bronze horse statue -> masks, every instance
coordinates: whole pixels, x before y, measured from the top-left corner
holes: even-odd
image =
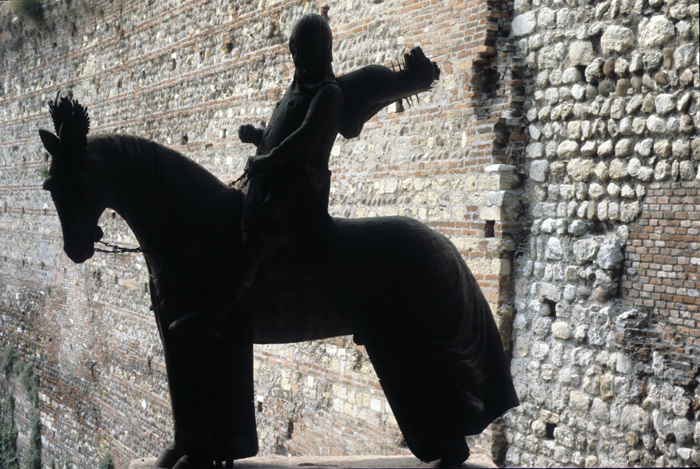
[[[113,209],[127,222],[142,248],[150,274],[150,294],[164,350],[174,423],[175,441],[161,454],[156,467],[192,467],[183,460],[208,461],[208,467],[222,467],[224,462],[256,455],[258,449],[253,400],[253,344],[288,343],[353,334],[356,342],[365,346],[409,449],[423,461],[441,460],[443,466],[460,465],[470,454],[464,436],[478,434],[495,419],[518,403],[501,340],[489,307],[475,279],[456,248],[447,238],[411,218],[395,217],[356,219],[328,218],[324,240],[280,249],[261,266],[255,282],[237,305],[223,333],[214,336],[206,331],[173,332],[168,325],[197,309],[229,269],[235,269],[240,255],[240,220],[245,194],[223,183],[199,165],[170,148],[136,136],[108,134],[88,136],[89,120],[86,110],[76,102],[65,98],[50,105],[57,135],[41,129],[40,138],[53,159],[43,188],[51,193],[62,226],[65,254],[78,264],[94,256],[94,244],[104,235],[97,222],[105,208]]]

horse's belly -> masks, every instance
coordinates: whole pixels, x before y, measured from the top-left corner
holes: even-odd
[[[317,276],[309,277],[283,274],[262,279],[252,289],[249,302],[253,320],[254,343],[283,343],[316,340],[355,333],[355,316],[350,301],[346,300],[333,283]]]

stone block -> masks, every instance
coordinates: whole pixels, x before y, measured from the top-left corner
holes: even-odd
[[[562,294],[561,288],[554,284],[543,282],[540,287],[540,293],[543,297],[555,302],[559,302],[561,300]]]
[[[672,147],[672,155],[676,158],[680,159],[680,160],[688,158],[690,155],[690,141],[685,139],[679,139],[674,141]],[[692,179],[692,175],[691,177],[688,179]]]
[[[622,247],[620,241],[616,239],[605,239],[600,245],[598,251],[596,260],[598,265],[603,269],[612,270],[619,269],[624,261],[624,256],[622,252]]]
[[[531,179],[537,182],[544,182],[547,176],[547,172],[549,165],[548,161],[544,160],[538,160],[532,162],[530,166],[530,172],[529,174]]]
[[[589,408],[591,404],[591,398],[583,392],[579,391],[571,391],[569,397],[569,405],[572,411],[584,415],[588,413]]]
[[[610,156],[613,154],[613,142],[610,140],[606,140],[599,145],[598,150],[598,155],[603,158]]]
[[[641,46],[648,49],[659,48],[667,44],[675,35],[675,28],[673,22],[661,14],[654,16],[640,28],[639,41]]]
[[[571,176],[574,181],[581,182],[585,182],[590,180],[593,174],[594,166],[594,160],[578,158],[573,158],[567,165],[567,173]]]
[[[544,154],[544,146],[540,142],[534,142],[527,145],[525,153],[527,158],[534,159],[541,158]]]
[[[629,160],[627,167],[627,171],[630,176],[635,178],[639,176],[642,167],[641,163],[639,159],[635,157],[634,157]]]
[[[604,54],[609,55],[613,53],[618,53],[623,54],[633,47],[635,43],[635,35],[632,30],[623,26],[613,24],[606,27],[600,41],[600,44]]]
[[[480,207],[479,212],[480,219],[484,220],[497,221],[502,221],[502,213],[500,207]]]
[[[646,433],[650,424],[650,417],[648,413],[638,405],[629,404],[622,409],[621,418],[621,422],[624,426],[637,433]]]
[[[660,115],[665,115],[671,112],[675,109],[676,105],[676,101],[674,95],[663,93],[665,94],[660,94],[655,97],[655,106],[656,112]]]
[[[610,373],[606,373],[601,377],[600,382],[600,393],[603,400],[611,399],[614,395],[614,376]]]
[[[557,155],[561,158],[567,159],[578,154],[579,150],[579,144],[572,140],[567,140],[560,143],[557,148]]]
[[[557,321],[552,324],[552,337],[563,340],[568,340],[571,336],[571,328],[568,323],[561,321]]]
[[[517,16],[512,20],[511,27],[511,34],[516,37],[528,35],[535,31],[537,26],[536,11],[530,11],[523,14]]]
[[[666,161],[662,161],[656,164],[654,171],[654,176],[655,180],[660,181],[666,180],[671,176],[671,172],[672,168]]]
[[[574,220],[569,226],[567,231],[571,234],[575,236],[581,236],[587,232],[588,228],[587,224],[579,220]]]
[[[618,181],[626,179],[628,176],[627,161],[620,159],[616,159],[611,161],[609,167],[609,175],[612,180]]]

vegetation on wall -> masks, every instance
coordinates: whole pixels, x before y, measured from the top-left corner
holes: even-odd
[[[35,374],[31,363],[25,363],[21,368],[21,372],[20,379],[23,387],[29,396],[34,408],[38,410],[39,404],[39,398],[38,394],[39,386],[39,377]]]
[[[9,2],[10,10],[17,15],[20,21],[39,23],[44,20],[44,7],[43,2],[36,0],[13,0]]]
[[[17,451],[17,446],[18,430],[15,423],[14,414],[15,401],[13,395],[8,395],[0,407],[0,469],[20,469]]]
[[[113,469],[115,468],[113,458],[111,454],[112,453],[106,453],[100,461],[98,467],[98,469]]]
[[[35,373],[32,363],[21,361],[14,346],[9,345],[4,348],[4,356],[0,366],[0,373],[4,374],[4,378],[9,378],[11,371],[18,377],[23,389],[27,394],[32,404],[33,412],[30,419],[31,427],[31,432],[29,440],[29,446],[23,460],[22,469],[42,469],[42,450],[40,410],[39,405],[39,376]],[[15,401],[11,386],[8,386],[8,381],[3,380],[2,401],[0,408],[0,469],[20,469],[19,457],[17,447],[18,430],[14,419]]]
[[[0,362],[0,373],[4,374],[6,378],[13,369],[13,366],[19,357],[15,348],[11,345],[7,345],[4,349],[4,356],[2,362]]]
[[[25,469],[42,469],[42,457],[41,422],[38,411],[32,416],[31,423],[32,427],[27,454],[24,459],[24,465]]]

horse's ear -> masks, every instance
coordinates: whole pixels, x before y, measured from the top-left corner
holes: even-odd
[[[43,130],[39,130],[40,137],[45,148],[53,157],[60,154],[60,143],[59,138],[50,132]]]

